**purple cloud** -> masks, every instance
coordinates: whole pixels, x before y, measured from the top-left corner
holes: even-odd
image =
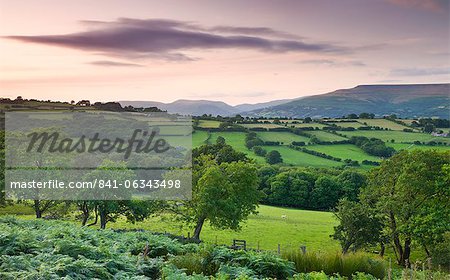
[[[288,34],[264,27],[258,28],[218,26],[209,28],[199,26],[194,23],[161,19],[154,19],[144,20],[124,18],[112,22],[92,21],[83,21],[89,26],[87,31],[61,35],[14,36],[7,36],[7,38],[28,43],[36,43],[70,48],[122,57],[157,57],[172,60],[193,60],[181,52],[188,50],[209,49],[247,49],[275,53],[298,52],[339,53],[348,52],[347,48],[325,43],[308,43],[298,39],[274,39],[273,36],[288,36]]]
[[[95,61],[88,63],[90,64],[98,66],[115,67],[144,67],[144,65],[137,64],[133,63],[127,63],[112,61],[103,60],[101,61]]]

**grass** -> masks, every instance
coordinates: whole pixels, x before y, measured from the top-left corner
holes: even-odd
[[[352,127],[356,129],[357,128],[362,126],[364,125],[358,122],[329,122],[330,126],[332,124],[338,125],[337,126],[345,128]]]
[[[289,123],[288,127],[289,126],[292,127],[292,126],[297,128],[298,126],[298,128],[307,127],[312,127],[317,128],[315,127],[322,128],[326,125],[324,125],[319,123],[312,122],[310,123],[296,123],[298,124]]]
[[[269,206],[261,205],[258,209],[258,215],[251,215],[247,221],[243,223],[241,231],[221,230],[216,230],[212,228],[206,223],[201,233],[201,237],[205,242],[231,245],[233,239],[243,239],[247,241],[248,247],[253,248],[257,248],[259,242],[259,248],[267,250],[277,250],[278,244],[281,244],[281,250],[298,249],[300,245],[305,245],[308,250],[321,251],[339,251],[339,244],[328,236],[333,233],[333,227],[337,225],[337,221],[330,212],[325,212],[302,210]],[[187,236],[187,232],[193,230],[185,227],[183,228],[181,224],[172,220],[169,215],[159,215],[134,224],[128,223],[123,219],[119,219],[116,223],[108,223],[107,227],[115,229],[143,229],[158,232],[167,232],[178,235],[183,235]],[[13,207],[3,208],[1,214],[15,214],[26,219],[33,219],[33,212],[30,207],[22,205],[14,205]],[[281,218],[282,215],[287,215],[286,219]]]
[[[231,245],[233,239],[242,239],[247,241],[248,247],[257,248],[259,242],[259,248],[267,250],[277,250],[278,244],[281,244],[281,249],[286,250],[294,248],[299,248],[300,245],[305,245],[308,249],[317,251],[332,250],[339,251],[339,244],[328,236],[333,233],[333,226],[338,225],[332,213],[324,212],[301,210],[269,206],[261,205],[258,210],[258,215],[251,215],[246,223],[244,223],[241,230],[237,232],[229,230],[216,230],[211,228],[207,222],[204,227],[201,234],[201,238],[206,242]],[[166,231],[174,234],[187,236],[188,228],[181,228],[181,225],[173,221],[166,216],[159,216],[134,224],[129,224],[122,220],[108,225],[109,227],[118,229],[131,228],[140,228],[160,232]],[[286,215],[287,219],[282,219],[280,215]]]
[[[264,158],[257,156],[245,146],[245,138],[246,134],[243,132],[212,132],[211,135],[210,143],[215,143],[217,138],[220,136],[224,137],[227,144],[231,145],[235,150],[245,153],[248,157],[256,160],[256,162],[261,163],[265,162]]]
[[[320,145],[308,146],[305,148],[312,150],[320,152],[336,157],[343,159],[349,159],[356,160],[360,162],[364,160],[376,161],[380,161],[380,158],[366,154],[363,150],[351,144],[339,144],[335,145]]]
[[[368,126],[376,126],[386,128],[393,130],[401,131],[406,128],[408,128],[408,127],[394,122],[386,119],[361,119],[357,120],[362,124],[366,122]]]
[[[200,130],[196,130],[192,135],[192,147],[196,147],[200,146],[204,144],[208,137],[208,132]]]
[[[435,149],[444,151],[449,150],[450,150],[450,146],[434,146],[418,145],[402,143],[386,143],[386,145],[392,147],[397,150],[410,150],[417,149],[422,150]]]
[[[258,137],[262,139],[264,141],[277,141],[282,142],[283,145],[288,145],[292,143],[293,141],[302,142],[308,143],[310,139],[307,137],[298,135],[288,132],[257,132]]]
[[[217,128],[219,127],[221,122],[212,120],[199,120],[199,127],[206,128]]]
[[[404,142],[411,143],[415,141],[428,142],[432,140],[436,141],[445,142],[450,144],[450,138],[439,137],[435,137],[430,134],[421,133],[417,133],[397,131],[381,131],[372,130],[368,131],[345,131],[341,133],[347,137],[358,136],[364,136],[370,138],[376,138],[380,139],[384,141],[389,141],[393,139],[397,142],[401,143]]]
[[[283,146],[263,146],[267,151],[274,150],[279,151],[283,159],[283,163],[291,165],[309,167],[334,167],[341,166],[344,164],[342,163],[330,160],[309,154],[299,151]]]
[[[346,140],[346,138],[324,131],[307,131],[308,134],[316,136],[320,141],[337,141]]]
[[[238,124],[246,128],[275,128],[284,127],[284,125],[273,124],[271,123],[253,123],[249,124]]]

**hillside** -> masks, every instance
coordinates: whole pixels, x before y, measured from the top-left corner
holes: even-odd
[[[130,105],[134,107],[158,107],[159,109],[166,110],[170,113],[176,113],[196,116],[200,116],[204,114],[208,114],[226,116],[231,116],[245,111],[249,111],[261,109],[286,103],[292,100],[288,99],[278,100],[254,104],[241,104],[233,106],[220,101],[198,100],[178,100],[171,103],[166,103],[151,101],[118,101],[122,106],[126,106]]]
[[[262,109],[255,110],[244,113],[244,115],[253,116],[276,117],[282,116],[291,117],[338,117],[352,113],[370,112],[379,116],[391,114],[396,114],[402,118],[409,117],[435,117],[448,118],[450,107],[450,84],[415,84],[413,85],[360,85],[350,89],[341,89],[330,93],[302,98],[283,104]]]

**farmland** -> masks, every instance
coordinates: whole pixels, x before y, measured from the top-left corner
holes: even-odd
[[[436,137],[428,133],[423,133],[418,129],[399,124],[391,120],[385,119],[328,119],[324,120],[318,120],[308,123],[303,123],[303,120],[281,120],[277,122],[273,120],[259,120],[259,122],[238,124],[245,131],[221,131],[217,129],[207,132],[203,129],[195,132],[193,136],[193,148],[205,143],[214,143],[219,135],[226,139],[226,143],[260,163],[266,161],[262,156],[258,156],[245,146],[245,134],[253,129],[259,129],[254,131],[259,139],[264,142],[276,143],[276,145],[267,145],[262,147],[267,151],[276,150],[281,154],[284,165],[297,166],[326,167],[339,167],[345,164],[343,160],[348,159],[358,163],[355,165],[364,168],[371,168],[370,165],[361,166],[362,161],[380,162],[381,158],[377,156],[371,155],[349,142],[350,138],[354,136],[361,136],[380,139],[389,147],[393,147],[397,151],[404,149],[417,149],[424,150],[428,149],[449,150],[450,138],[446,137]],[[303,142],[307,150],[321,153],[321,155],[310,153],[289,147],[293,142],[301,144]],[[338,129],[335,133],[322,128],[332,125],[344,129],[350,128],[355,130],[342,130]],[[358,129],[363,126],[372,127],[372,130]],[[422,145],[410,145],[418,140]],[[415,132],[404,132],[404,128],[413,130]],[[342,160],[341,162],[331,159],[330,156]],[[316,143],[311,142],[311,137],[316,138]],[[427,143],[434,140],[434,145]],[[295,129],[303,129],[300,133]],[[316,127],[313,131],[310,127]]]
[[[372,130],[368,131],[346,131],[341,133],[347,137],[358,136],[364,136],[370,138],[377,138],[387,142],[392,140],[392,138],[395,142],[404,143],[412,143],[415,141],[428,142],[433,140],[438,141],[444,142],[450,145],[450,138],[439,137],[435,137],[429,134],[414,132],[390,131],[381,131]]]

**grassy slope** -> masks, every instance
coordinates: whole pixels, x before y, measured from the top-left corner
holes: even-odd
[[[286,147],[282,146],[263,146],[268,151],[275,150],[279,151],[283,159],[283,162],[287,164],[298,166],[323,167],[329,167],[342,166],[342,163],[341,163],[312,155]]]
[[[197,147],[202,145],[206,143],[203,142],[207,139],[208,136],[208,134],[206,131],[196,130],[192,135],[192,145],[193,147]]]
[[[233,239],[243,239],[247,241],[249,247],[253,248],[257,248],[259,240],[260,249],[277,250],[277,244],[281,243],[282,249],[288,246],[296,248],[301,245],[306,245],[309,250],[339,250],[339,244],[328,236],[333,233],[333,227],[337,225],[337,221],[330,212],[309,211],[261,205],[258,209],[258,215],[251,215],[247,221],[243,223],[241,231],[221,230],[212,229],[206,222],[200,237],[206,242],[215,243],[217,237],[217,243],[231,245]],[[187,232],[193,230],[186,227],[182,228],[181,224],[170,219],[169,216],[160,215],[134,224],[128,223],[123,218],[114,223],[110,222],[106,227],[116,229],[143,229],[158,232],[169,232],[173,234],[187,236]],[[32,208],[20,204],[10,207],[0,208],[0,215],[11,214],[16,214],[25,219],[34,219]],[[286,215],[288,219],[282,219],[280,215]]]
[[[370,131],[346,131],[340,132],[348,137],[355,136],[363,136],[371,138],[376,138],[380,139],[384,141],[389,141],[393,139],[397,142],[413,142],[417,140],[419,141],[423,141],[427,142],[432,140],[450,143],[450,138],[438,137],[433,137],[432,135],[423,133],[411,133],[399,131],[377,131],[374,130]]]
[[[367,123],[368,126],[377,126],[390,129],[392,130],[396,130],[401,131],[406,128],[410,128],[386,119],[359,119],[358,121],[361,123]]]
[[[283,145],[287,145],[291,144],[292,141],[299,141],[303,142],[308,143],[310,139],[307,137],[298,135],[288,132],[257,132],[258,137],[262,139],[264,141],[276,141],[283,142]]]
[[[366,154],[364,151],[354,145],[348,144],[340,144],[336,145],[320,145],[308,146],[305,148],[312,150],[318,151],[329,155],[343,159],[349,159],[356,160],[360,162],[363,160],[380,161],[380,158]]]
[[[200,120],[199,123],[199,127],[208,128],[218,128],[221,122],[212,120]]]
[[[324,141],[335,141],[346,140],[346,138],[324,131],[307,131],[308,134],[316,136],[319,140]]]
[[[411,150],[416,149],[425,150],[432,149],[436,149],[441,151],[450,150],[450,146],[432,146],[418,145],[402,143],[386,143],[386,145],[392,147],[397,150]]]
[[[258,210],[260,214],[250,216],[249,220],[242,225],[242,230],[237,232],[229,230],[214,230],[207,223],[204,227],[201,238],[207,242],[215,243],[217,238],[217,243],[231,245],[233,239],[243,239],[247,241],[249,247],[257,248],[259,240],[260,249],[276,250],[278,243],[282,244],[282,248],[289,246],[296,248],[302,244],[313,250],[339,250],[339,244],[328,236],[333,233],[333,226],[338,225],[332,213],[326,212],[310,211],[267,206],[261,205]],[[187,235],[188,228],[180,229],[181,225],[176,223],[165,217],[160,216],[149,219],[141,223],[137,223],[133,225],[122,221],[108,225],[113,228],[141,228],[161,232],[167,231],[171,233],[182,235]],[[280,215],[287,215],[287,219],[282,219]]]
[[[255,155],[253,152],[249,151],[245,145],[245,133],[241,132],[213,132],[210,141],[210,143],[215,143],[217,138],[217,137],[221,136],[225,138],[226,143],[230,145],[235,149],[240,152],[246,153],[248,157],[257,160],[255,161],[259,163],[263,163],[265,162],[264,158]]]

